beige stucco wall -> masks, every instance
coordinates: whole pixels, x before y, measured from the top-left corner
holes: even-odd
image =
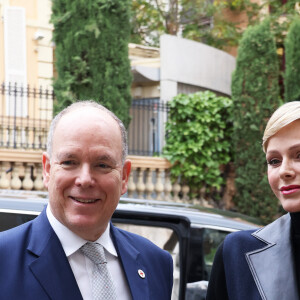
[[[3,16],[5,7],[10,6],[21,7],[25,8],[26,14],[26,53],[27,75],[27,81],[30,86],[37,86],[50,87],[53,75],[53,45],[51,41],[53,27],[50,23],[51,9],[51,0],[0,0],[0,13],[2,18]],[[5,68],[4,45],[4,37],[3,33],[4,28],[3,17],[0,26],[0,81],[5,80]],[[41,39],[35,39],[38,35]]]

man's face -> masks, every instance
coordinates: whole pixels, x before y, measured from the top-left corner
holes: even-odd
[[[95,241],[105,230],[110,219],[118,203],[120,196],[126,192],[131,165],[129,160],[122,167],[122,146],[121,133],[118,125],[114,119],[106,113],[98,109],[84,107],[67,113],[58,123],[53,136],[52,147],[52,155],[51,160],[45,152],[43,156],[43,169],[44,183],[49,193],[49,202],[52,213],[58,220],[76,234],[87,240]]]

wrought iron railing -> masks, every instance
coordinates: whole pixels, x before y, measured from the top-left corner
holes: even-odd
[[[16,148],[31,149],[45,149],[48,129],[52,118],[52,113],[54,94],[52,90],[40,88],[31,88],[31,87],[18,84],[3,84],[1,85],[0,98],[0,147],[18,149]]]
[[[155,156],[161,154],[165,139],[165,125],[168,115],[169,107],[167,103],[161,102],[159,98],[153,98],[151,99],[147,99],[133,100],[130,112],[132,119],[128,129],[129,153],[133,155]]]
[[[3,83],[0,88],[0,148],[27,149],[45,149],[49,125],[52,119],[53,113],[53,103],[55,96],[52,89],[41,88],[35,88],[18,84],[7,84]],[[145,99],[133,100],[130,111],[131,117],[131,122],[128,130],[129,154],[134,155],[151,156],[160,155],[164,142],[164,124],[167,119],[169,107],[166,103],[162,103],[159,98],[153,98],[151,99]]]

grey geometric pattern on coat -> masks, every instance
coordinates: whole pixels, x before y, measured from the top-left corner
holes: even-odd
[[[114,285],[113,281],[107,267],[107,263],[105,255],[103,246],[98,243],[88,242],[82,246],[81,250],[85,256],[86,256],[94,263],[93,276],[93,283],[92,292],[94,300],[117,300],[116,293],[116,289]]]

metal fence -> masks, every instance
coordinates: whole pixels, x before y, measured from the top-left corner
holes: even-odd
[[[160,102],[160,98],[153,98],[151,99],[147,99],[133,100],[130,112],[132,118],[128,130],[129,154],[135,155],[154,156],[161,153],[165,139],[165,125],[168,115],[169,107],[167,103]]]
[[[16,84],[9,84],[2,83],[0,93],[0,148],[45,149],[49,125],[52,119],[53,113],[53,103],[55,96],[52,89],[38,88],[33,88]],[[160,102],[159,98],[145,99],[133,100],[130,111],[131,117],[131,122],[128,130],[129,154],[151,156],[161,153],[164,141],[164,124],[167,119],[169,109],[167,104]]]
[[[24,85],[7,83],[8,84],[2,83],[0,94],[0,147],[7,148],[40,149],[45,149],[48,129],[52,118],[52,114],[54,95],[53,91],[49,89],[37,88],[33,88]]]

